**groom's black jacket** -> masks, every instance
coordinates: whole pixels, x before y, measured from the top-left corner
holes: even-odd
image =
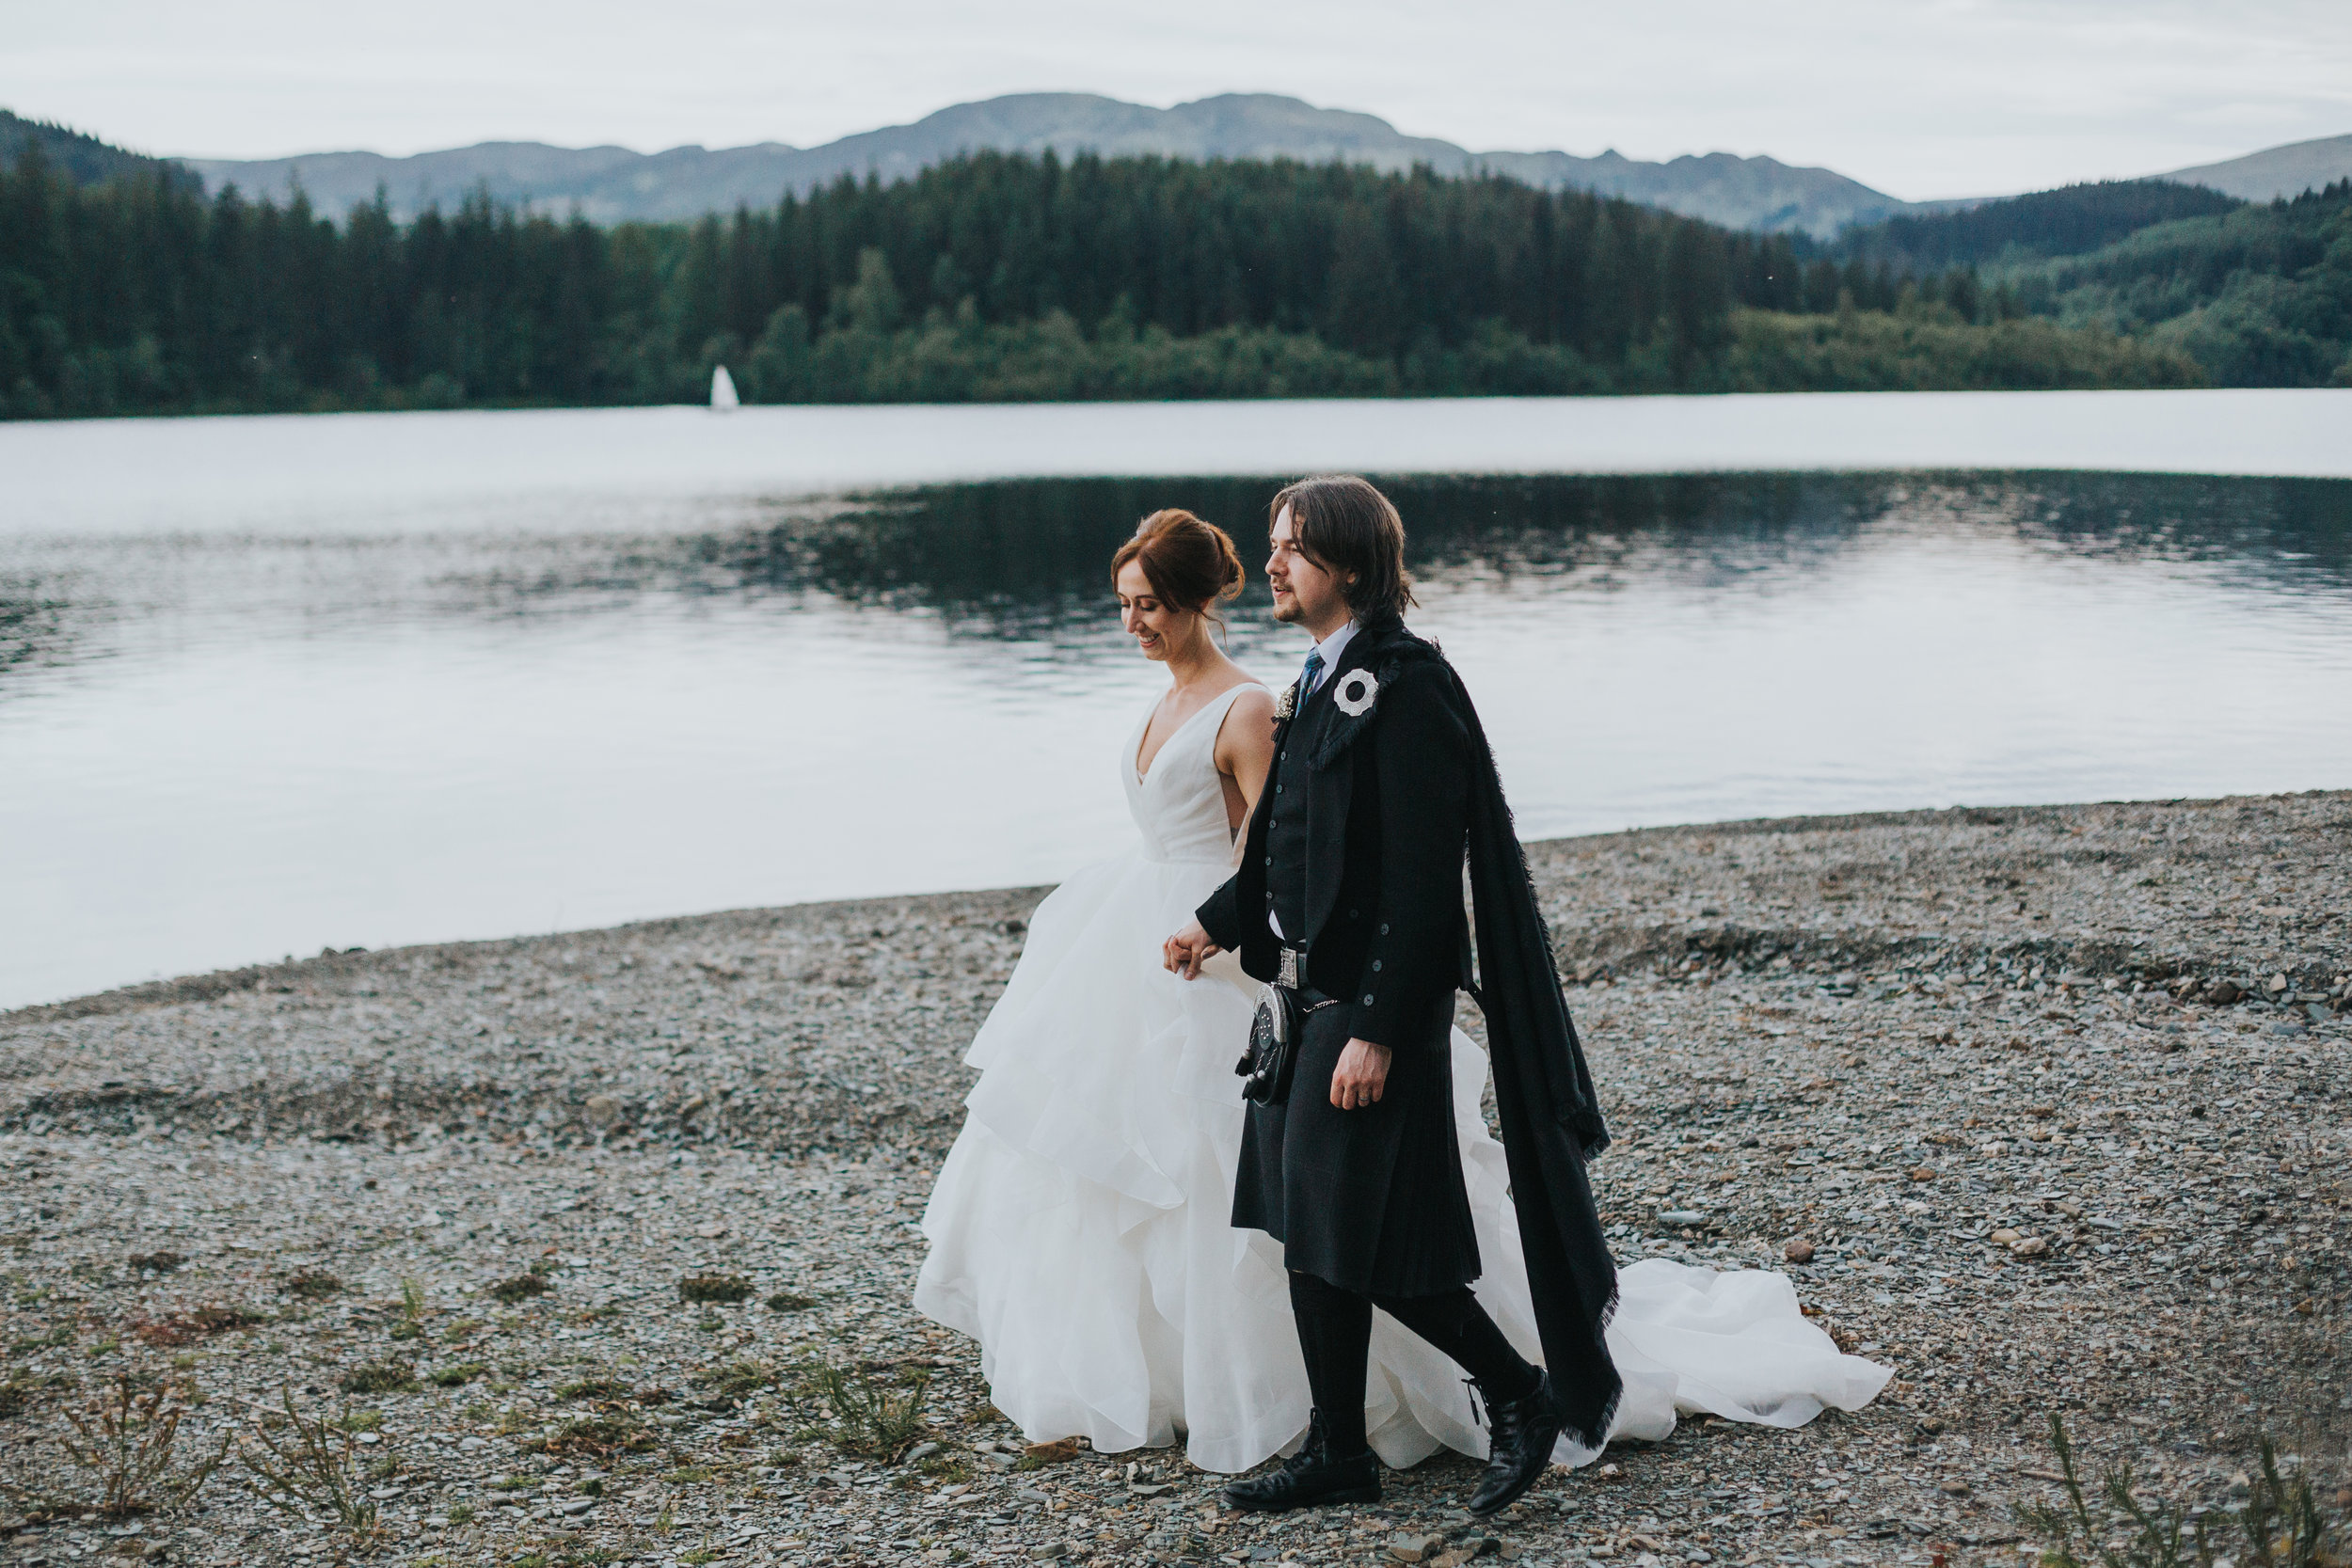
[[[1197,911],[1203,927],[1219,946],[1236,951],[1245,972],[1265,981],[1277,975],[1279,945],[1267,921],[1274,852],[1296,855],[1303,836],[1294,832],[1270,845],[1269,822],[1304,816],[1304,911],[1286,911],[1285,935],[1308,954],[1304,983],[1341,1001],[1352,1013],[1351,1036],[1398,1047],[1407,1043],[1435,999],[1456,991],[1469,977],[1461,881],[1468,806],[1468,736],[1455,705],[1451,670],[1438,658],[1396,659],[1400,650],[1428,647],[1397,623],[1359,627],[1332,672],[1293,716],[1276,722],[1277,761],[1250,820],[1239,871]],[[1373,673],[1391,666],[1373,693],[1373,710],[1350,717],[1338,705],[1351,672]]]
[[[1580,1042],[1565,1008],[1549,940],[1482,725],[1461,684],[1438,650],[1391,617],[1362,624],[1332,673],[1295,717],[1277,723],[1277,770],[1252,814],[1239,870],[1196,911],[1205,932],[1261,980],[1277,974],[1279,944],[1266,924],[1267,822],[1303,792],[1308,817],[1303,931],[1285,933],[1308,949],[1306,982],[1351,1008],[1351,1034],[1375,1043],[1410,1038],[1409,1020],[1455,987],[1470,989],[1486,1016],[1499,1117],[1539,1336],[1573,1435],[1594,1449],[1602,1444],[1621,1386],[1602,1334],[1616,1303],[1615,1274],[1584,1169],[1609,1140]],[[1372,704],[1352,716],[1337,706],[1354,671],[1373,675]],[[1461,877],[1468,863],[1476,943],[1474,974],[1462,913]]]

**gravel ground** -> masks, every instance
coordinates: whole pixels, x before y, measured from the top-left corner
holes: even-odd
[[[2352,1396],[2345,1340],[2352,794],[1810,819],[1632,832],[1530,848],[1618,1140],[1596,1174],[1620,1255],[1787,1268],[1839,1341],[1899,1369],[1873,1406],[1788,1433],[1706,1421],[1548,1482],[1507,1517],[1477,1528],[1456,1508],[1473,1470],[1451,1456],[1393,1477],[1385,1506],[1264,1521],[1222,1513],[1210,1477],[1170,1453],[1029,1452],[986,1403],[974,1347],[910,1312],[920,1205],[960,1117],[961,1052],[1014,962],[1036,889],[738,912],[574,935],[341,956],[165,983],[0,1017],[0,1263],[7,1275],[0,1563],[53,1564],[103,1553],[214,1563],[898,1562],[1174,1560],[1857,1563],[2020,1561],[2015,1504],[2050,1496],[2049,1416],[2165,1499],[2223,1510],[2265,1432],[2343,1515]],[[180,1419],[172,1461],[317,1433],[370,1528],[270,1511],[233,1457],[181,1509],[116,1516],[61,1444],[124,1378]]]

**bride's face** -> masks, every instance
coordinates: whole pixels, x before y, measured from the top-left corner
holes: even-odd
[[[1200,614],[1166,604],[1154,592],[1140,562],[1132,560],[1120,569],[1115,584],[1124,630],[1136,639],[1140,652],[1148,658],[1164,662],[1172,652],[1186,646],[1198,631]]]

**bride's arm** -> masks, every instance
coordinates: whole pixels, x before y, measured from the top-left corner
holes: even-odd
[[[1236,696],[1220,725],[1215,751],[1216,765],[1224,782],[1235,861],[1238,864],[1248,822],[1264,788],[1273,763],[1275,710],[1274,697],[1263,689],[1251,689]]]

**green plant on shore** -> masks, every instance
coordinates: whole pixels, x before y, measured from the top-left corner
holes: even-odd
[[[426,1297],[421,1282],[412,1277],[404,1277],[400,1283],[403,1306],[401,1318],[389,1333],[393,1340],[411,1340],[422,1338],[424,1333],[422,1321],[426,1308]]]
[[[340,1382],[341,1388],[347,1393],[374,1394],[417,1391],[419,1386],[413,1369],[404,1362],[372,1362],[345,1372]]]
[[[256,1494],[268,1504],[298,1518],[321,1513],[354,1533],[373,1531],[377,1510],[363,1495],[364,1481],[358,1467],[352,1417],[337,1421],[306,1414],[295,1404],[289,1387],[282,1390],[282,1417],[272,1411],[275,1420],[256,1420],[251,1431],[252,1444],[238,1450],[240,1462],[251,1477]]]
[[[87,1412],[66,1411],[75,1435],[59,1441],[75,1465],[98,1479],[101,1492],[97,1512],[115,1517],[179,1508],[191,1499],[227,1458],[230,1445],[225,1436],[218,1450],[183,1467],[175,1457],[181,1421],[188,1409],[165,1387],[141,1391],[134,1378],[125,1373],[113,1379],[105,1395]]]
[[[798,1415],[818,1419],[823,1424],[800,1430],[822,1438],[847,1455],[892,1463],[928,1433],[923,1411],[930,1383],[927,1371],[895,1388],[856,1369],[834,1363],[814,1361],[801,1364],[782,1382],[786,1400]]]
[[[2328,1531],[2309,1479],[2298,1474],[2291,1483],[2280,1475],[2272,1440],[2261,1439],[2259,1465],[2247,1502],[2227,1516],[2243,1541],[2242,1556],[2224,1556],[2229,1543],[2213,1540],[2212,1515],[2191,1514],[2176,1502],[2143,1500],[2129,1465],[2106,1466],[2098,1482],[2099,1504],[2087,1496],[2062,1420],[2054,1415],[2050,1420],[2051,1441],[2061,1469],[2062,1503],[2033,1502],[2018,1509],[2019,1520],[2051,1544],[2041,1557],[2042,1568],[2213,1568],[2232,1561],[2245,1568],[2337,1568],[2343,1560],[2328,1551]]]

